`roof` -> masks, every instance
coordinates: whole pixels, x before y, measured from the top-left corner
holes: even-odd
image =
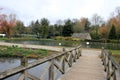
[[[91,37],[89,33],[73,33],[72,37],[75,38],[86,39],[91,40]]]

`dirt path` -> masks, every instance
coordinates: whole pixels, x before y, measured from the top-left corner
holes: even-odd
[[[7,46],[13,46],[14,45],[20,47],[26,48],[30,48],[43,49],[51,50],[60,52],[63,51],[63,47],[59,46],[48,46],[38,45],[24,44],[20,44],[12,43],[0,42],[0,45]],[[67,48],[65,49],[69,49],[71,48]]]

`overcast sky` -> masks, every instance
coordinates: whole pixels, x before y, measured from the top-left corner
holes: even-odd
[[[4,8],[4,9],[0,11],[1,13],[4,12],[10,14],[8,13],[13,13],[17,15],[17,17],[25,23],[25,25],[27,25],[33,20],[40,19],[44,17],[48,19],[51,23],[55,23],[56,21],[60,19],[62,20],[70,18],[71,19],[75,18],[80,19],[82,17],[88,17],[89,19],[93,16],[92,15],[96,13],[101,16],[105,19],[109,18],[110,14],[110,13],[114,11],[116,7],[120,6],[120,0],[0,0],[0,7]]]

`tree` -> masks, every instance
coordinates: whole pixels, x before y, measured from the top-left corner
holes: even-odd
[[[90,24],[91,24],[88,19],[87,17],[86,19],[85,27],[85,31],[87,31],[88,32],[90,28]]]
[[[16,21],[16,25],[14,29],[14,35],[20,36],[22,36],[20,35],[25,33],[25,27],[23,22],[18,20]]]
[[[90,34],[92,38],[93,39],[99,39],[99,35],[97,30],[93,29],[94,30],[91,30]]]
[[[104,23],[102,22],[104,22],[102,17],[97,14],[94,14],[92,18],[92,22],[93,26],[98,27],[102,24]]]
[[[65,21],[65,24],[63,28],[63,33],[62,31],[63,36],[71,36],[71,35],[73,32],[73,27],[72,29],[73,25],[72,21],[68,19],[68,20]]]
[[[41,25],[41,34],[43,38],[47,38],[49,29],[49,23],[48,19],[45,18],[41,19],[41,23],[40,21]]]
[[[81,23],[80,20],[78,20],[74,22],[74,24],[73,29],[74,33],[79,33],[83,31],[84,29],[85,28],[81,27]]]
[[[109,33],[109,39],[116,39],[116,30],[114,25],[112,25],[112,26]]]
[[[76,33],[84,32],[87,31],[85,32],[89,31],[90,21],[89,23],[88,19],[83,17],[84,18],[82,18],[79,20],[75,20],[73,28],[73,31]]]
[[[105,24],[102,24],[100,28],[99,29],[99,34],[100,38],[106,38],[107,40],[108,33],[108,29]]]
[[[117,7],[114,13],[114,15],[112,15],[108,21],[108,25],[111,27],[113,24],[115,26],[116,30],[117,39],[119,39],[120,37],[120,7]]]
[[[41,30],[40,26],[41,28],[41,26],[38,20],[35,21],[37,22],[33,22],[32,20],[31,24],[33,33],[37,35],[38,37],[39,35]]]
[[[6,34],[7,37],[10,38],[13,32],[16,22],[16,16],[14,14],[6,15],[2,14],[1,16],[0,14],[0,28],[2,29],[0,29],[2,33]]]

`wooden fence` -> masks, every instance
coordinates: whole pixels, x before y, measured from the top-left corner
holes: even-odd
[[[79,46],[75,48],[68,51],[63,50],[65,51],[64,52],[56,54],[46,58],[40,59],[30,63],[26,62],[28,61],[27,58],[22,58],[21,61],[21,66],[8,70],[4,71],[6,72],[0,73],[0,80],[3,80],[19,73],[20,73],[20,76],[15,80],[56,80],[57,78],[56,79],[57,75],[56,77],[57,73],[56,75],[57,72],[55,72],[55,69],[61,73],[63,74],[67,71],[68,67],[70,67],[71,67],[74,62],[76,62],[76,61],[81,55],[81,46]],[[47,64],[43,73],[42,71],[42,76],[41,74],[39,78],[34,75],[31,74],[27,71],[30,69],[45,63],[46,62],[48,62],[48,66]],[[65,66],[69,66],[67,67]]]
[[[115,61],[114,57],[113,57],[111,52],[107,52],[103,47],[102,49],[101,56],[105,70],[107,74],[107,80],[120,80],[120,65]]]

